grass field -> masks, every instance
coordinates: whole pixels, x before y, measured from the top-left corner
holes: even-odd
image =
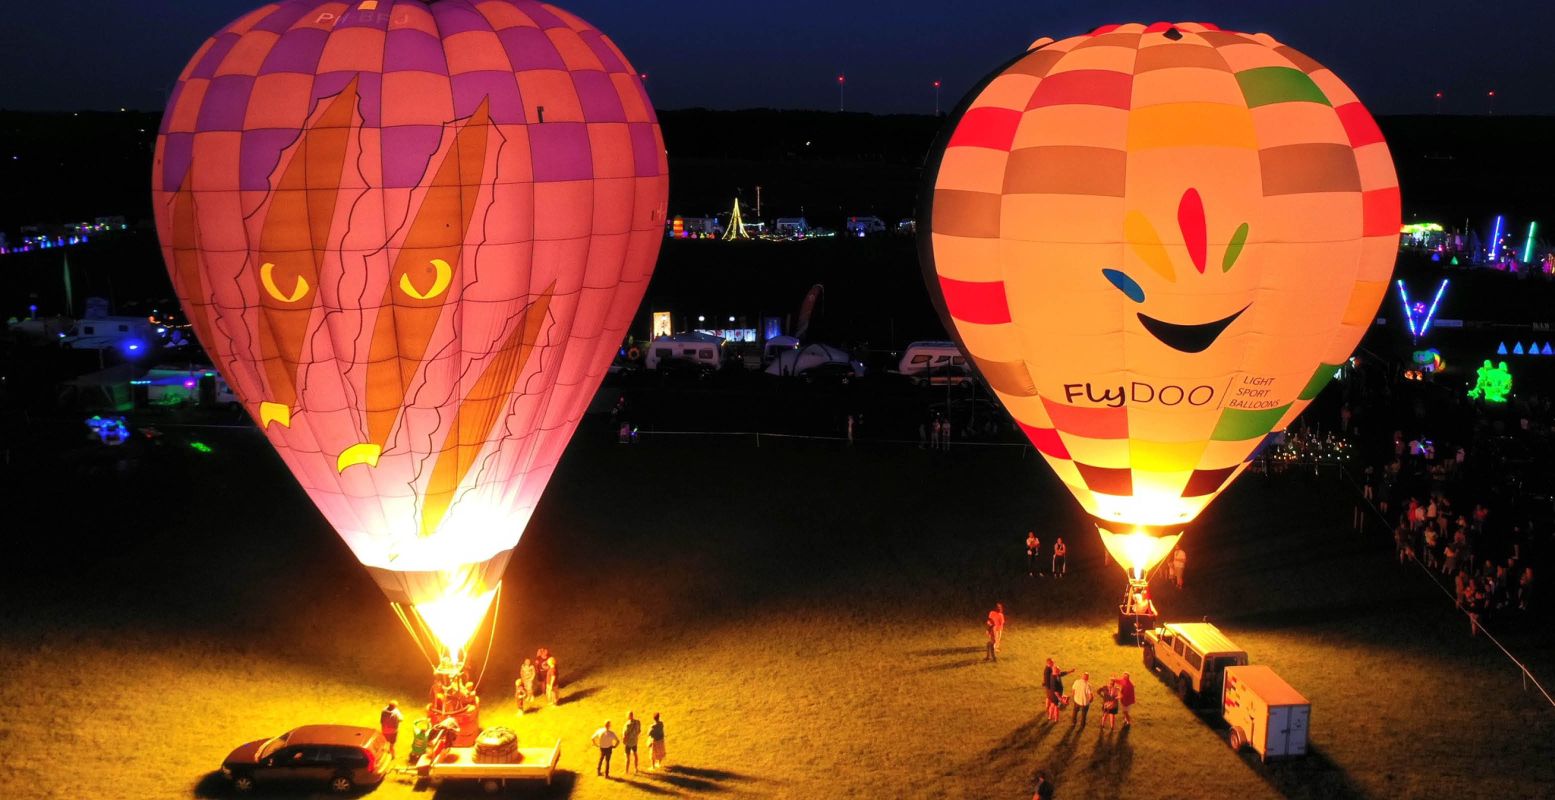
[[[1115,645],[1108,634],[1122,573],[1102,564],[1099,544],[1040,461],[1013,448],[963,448],[944,454],[897,446],[653,439],[628,449],[583,430],[558,471],[507,575],[485,691],[487,724],[513,724],[526,744],[564,742],[557,786],[523,788],[515,796],[594,798],[694,794],[789,797],[1029,797],[1035,771],[1048,770],[1063,797],[1544,797],[1555,784],[1555,709],[1520,688],[1517,675],[1420,576],[1390,563],[1386,543],[1348,532],[1350,509],[1341,484],[1292,476],[1243,480],[1190,532],[1188,588],[1156,591],[1167,619],[1216,621],[1259,662],[1271,665],[1313,701],[1312,756],[1270,767],[1230,751],[1211,722],[1184,709],[1162,681],[1141,675],[1137,649]],[[131,453],[65,449],[6,476],[17,492],[6,580],[0,641],[0,798],[162,798],[223,795],[215,769],[231,746],[313,721],[373,724],[386,697],[422,697],[429,673],[374,586],[252,430],[200,431],[215,452],[203,456],[179,444],[179,432]],[[1118,734],[1045,722],[1036,683],[1047,655],[1099,678],[1130,669],[1139,688],[1138,725]],[[588,736],[606,717],[621,722],[627,710],[665,715],[671,770],[614,782],[595,777]],[[561,705],[515,720],[510,688],[520,658],[544,643],[559,655],[564,683]],[[1019,556],[1027,527],[1071,543],[1070,578],[1028,579]],[[981,618],[994,601],[1005,601],[1011,618],[1000,663],[981,663]],[[373,798],[435,796],[391,777]],[[1546,637],[1527,637],[1536,670],[1555,665]]]

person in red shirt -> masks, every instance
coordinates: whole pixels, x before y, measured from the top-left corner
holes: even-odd
[[[1131,725],[1131,710],[1136,701],[1135,688],[1130,679],[1129,673],[1124,672],[1118,682],[1119,698],[1122,717],[1122,724],[1125,728]]]
[[[1005,615],[1002,603],[996,603],[995,608],[989,612],[987,620],[991,625],[992,646],[994,655],[993,661],[998,659],[996,657],[1002,642],[1002,635],[1005,624]]]

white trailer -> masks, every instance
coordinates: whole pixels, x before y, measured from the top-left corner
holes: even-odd
[[[1233,750],[1239,750],[1245,745],[1251,745],[1263,760],[1303,756],[1307,753],[1310,704],[1308,700],[1283,680],[1269,666],[1259,665],[1227,666],[1224,671],[1223,716],[1229,725],[1228,740]]]

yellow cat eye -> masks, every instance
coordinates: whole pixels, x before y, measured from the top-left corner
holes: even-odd
[[[441,259],[431,259],[430,264],[435,270],[435,276],[432,285],[428,291],[424,293],[418,291],[411,281],[408,272],[402,274],[399,283],[399,288],[409,297],[420,300],[428,300],[443,294],[451,284],[452,274],[451,266],[445,261]]]

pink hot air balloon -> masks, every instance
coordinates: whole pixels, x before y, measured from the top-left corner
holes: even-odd
[[[153,184],[158,230],[174,285],[202,344],[302,486],[394,603],[413,609],[444,654],[458,656],[485,614],[511,552],[641,300],[659,248],[666,200],[667,168],[660,131],[637,72],[609,39],[574,15],[532,0],[367,0],[352,3],[291,0],[264,6],[229,24],[201,47],[177,81],[157,144]]]

